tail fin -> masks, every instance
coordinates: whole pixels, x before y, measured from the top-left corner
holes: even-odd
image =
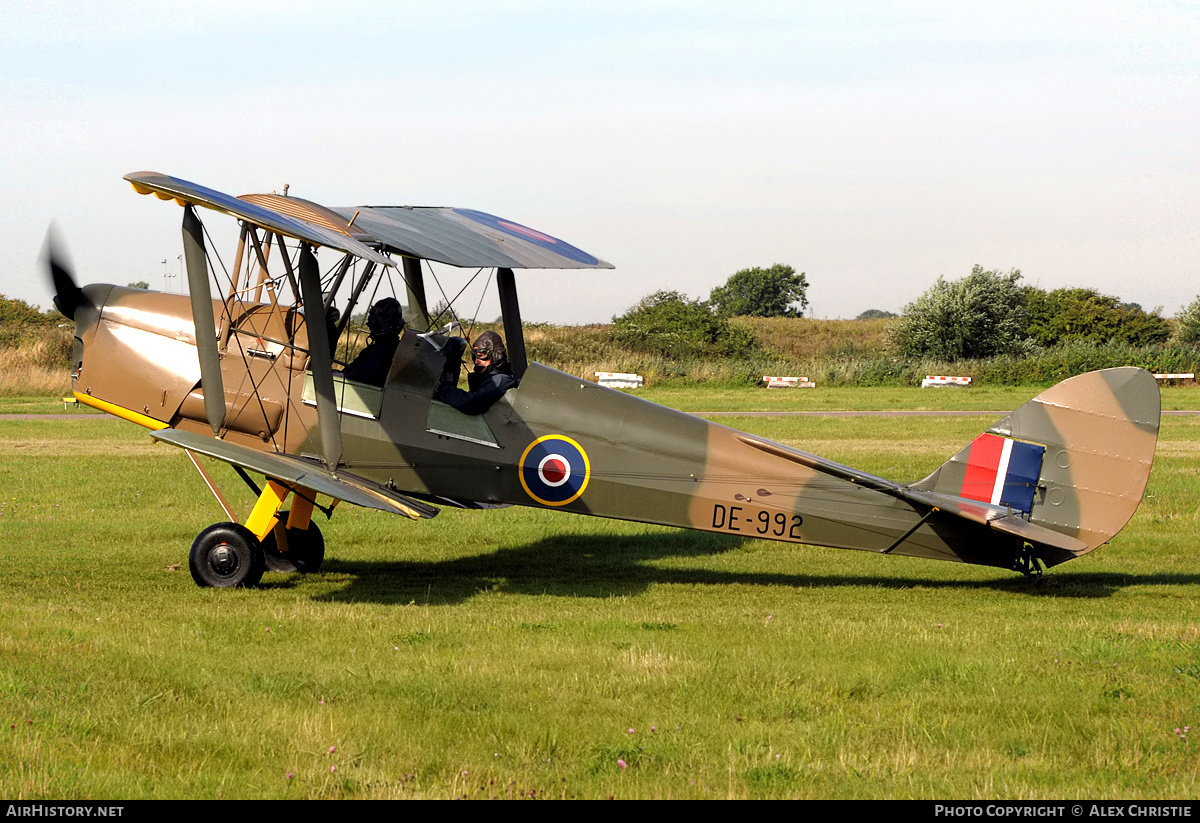
[[[1025,515],[1030,522],[1081,541],[1087,547],[1046,560],[1048,566],[1086,553],[1112,538],[1128,523],[1142,499],[1150,472],[1160,424],[1160,396],[1154,377],[1141,368],[1125,367],[1086,373],[1056,384],[995,424],[928,477],[910,486],[913,490],[933,492],[1006,506]]]

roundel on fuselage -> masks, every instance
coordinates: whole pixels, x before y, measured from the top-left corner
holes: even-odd
[[[520,475],[521,484],[529,496],[539,503],[548,506],[563,506],[579,498],[586,489],[590,476],[590,462],[584,449],[574,440],[562,435],[546,435],[532,442],[523,453],[520,463]]]

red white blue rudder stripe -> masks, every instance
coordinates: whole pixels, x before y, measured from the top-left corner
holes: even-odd
[[[1031,512],[1045,448],[1043,446],[985,433],[975,439],[970,446],[961,492],[961,497],[1009,507],[1027,514]]]

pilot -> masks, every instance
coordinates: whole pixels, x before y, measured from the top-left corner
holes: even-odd
[[[475,415],[482,414],[510,389],[517,385],[502,338],[495,331],[484,331],[476,340],[471,352],[475,368],[468,375],[468,392],[457,387],[462,352],[466,346],[466,341],[461,338],[453,338],[445,347],[447,363],[433,397],[466,414]]]
[[[382,387],[388,375],[405,323],[400,303],[394,297],[386,297],[376,302],[370,309],[367,316],[368,344],[345,369],[344,376],[351,380]]]

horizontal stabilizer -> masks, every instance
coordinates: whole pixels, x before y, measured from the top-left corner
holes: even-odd
[[[1009,507],[990,504],[939,493],[901,489],[897,495],[908,501],[936,508],[942,512],[955,515],[971,521],[986,525],[994,530],[1009,534],[1030,542],[1075,553],[1086,551],[1089,547],[1086,543],[1073,537],[1027,521]]]
[[[171,429],[165,429],[151,434],[154,439],[241,467],[281,482],[286,485],[303,487],[339,500],[356,505],[406,516],[412,519],[429,519],[439,514],[437,508],[385,488],[369,480],[345,473],[331,474],[319,462],[288,455],[263,452],[198,433]]]

